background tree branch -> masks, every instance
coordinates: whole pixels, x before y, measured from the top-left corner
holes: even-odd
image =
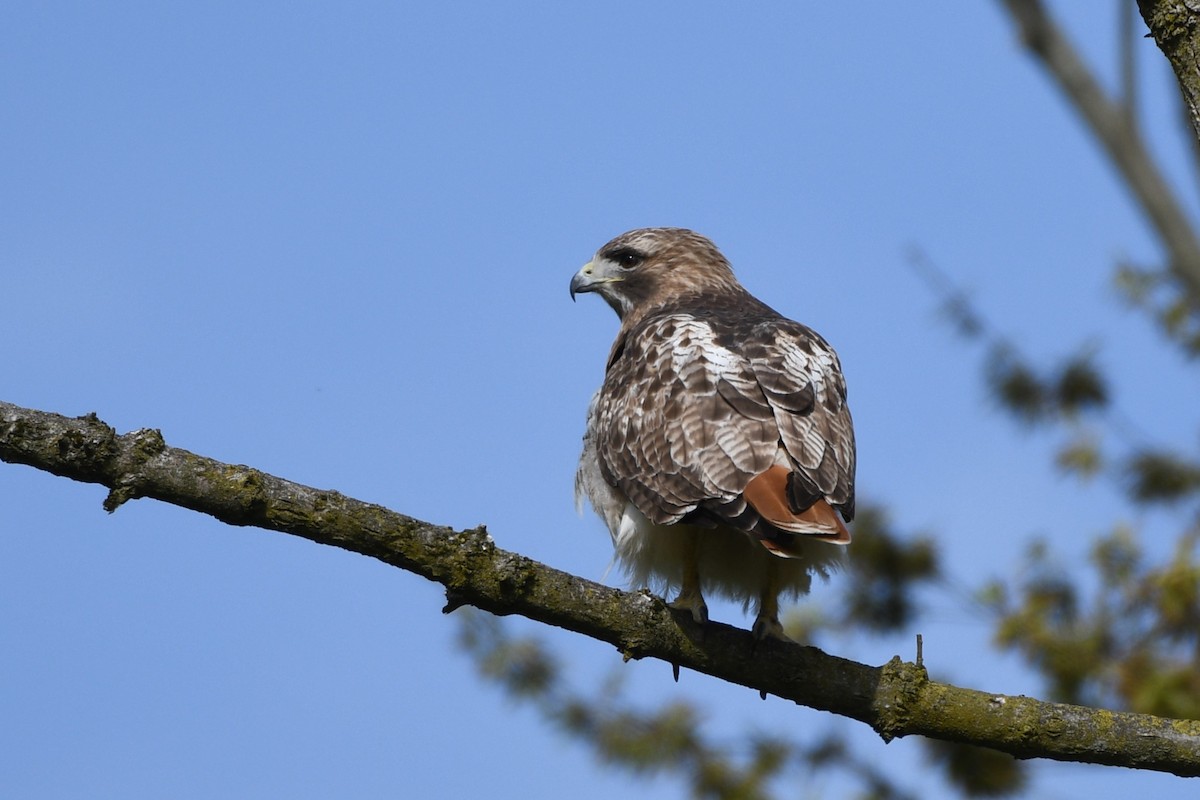
[[[1045,68],[1100,142],[1168,251],[1170,271],[1186,290],[1194,305],[1200,305],[1200,243],[1186,214],[1142,141],[1130,108],[1108,94],[1092,74],[1065,34],[1050,16],[1041,0],[1003,0],[1003,4],[1018,28],[1022,42]],[[1159,31],[1155,35],[1179,75],[1179,64],[1191,63],[1193,87],[1200,93],[1200,76],[1196,75],[1196,28],[1186,29],[1185,12],[1168,13],[1161,7],[1154,15],[1159,21]],[[1150,2],[1139,0],[1139,5],[1151,28],[1149,6],[1176,8],[1185,5],[1178,2]],[[1185,94],[1195,123],[1197,94],[1190,94],[1185,85]],[[1176,55],[1168,52],[1165,40]]]
[[[622,592],[568,574],[497,547],[483,528],[460,531],[428,523],[330,491],[312,489],[244,466],[227,464],[166,445],[158,431],[144,429],[120,436],[93,414],[75,419],[0,402],[0,459],[110,488],[104,507],[111,512],[128,500],[149,497],[208,514],[227,524],[267,528],[367,555],[445,585],[449,611],[467,603],[499,615],[517,614],[608,642],[629,658],[652,657],[802,704],[868,723],[885,739],[914,734],[990,747],[1013,755],[1134,767],[1190,776],[1200,775],[1200,724],[987,693],[930,681],[923,665],[902,662],[898,657],[877,668],[828,655],[815,648],[769,642],[754,647],[750,633],[715,623],[700,628],[646,592]]]

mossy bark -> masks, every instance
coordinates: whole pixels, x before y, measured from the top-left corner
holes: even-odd
[[[1200,141],[1200,0],[1138,0],[1138,6],[1143,18],[1155,41],[1169,62],[1176,76],[1189,112],[1195,135]]]

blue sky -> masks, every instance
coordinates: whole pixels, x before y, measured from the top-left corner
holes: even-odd
[[[968,588],[1016,567],[1031,536],[1048,535],[1069,563],[1086,555],[1089,538],[1121,518],[1164,540],[1177,520],[1124,509],[1105,487],[1080,487],[1048,469],[1054,439],[1020,433],[988,406],[975,353],[939,322],[935,299],[905,264],[909,247],[923,247],[1029,355],[1057,359],[1091,343],[1114,376],[1118,404],[1156,441],[1194,441],[1189,412],[1198,382],[1111,289],[1116,259],[1155,263],[1160,252],[1099,150],[1019,46],[997,4],[878,4],[852,19],[836,4],[220,3],[195,7],[150,3],[8,5],[0,14],[0,294],[1,400],[71,415],[94,412],[121,431],[158,427],[170,444],[461,528],[485,522],[500,545],[594,580],[604,575],[611,547],[598,519],[573,512],[572,479],[587,400],[597,385],[617,320],[595,297],[568,302],[568,279],[602,242],[631,227],[680,224],[714,238],[753,293],[822,332],[842,354],[860,441],[859,496],[888,504],[898,526],[936,535],[956,583]],[[358,556],[141,500],[104,515],[102,489],[3,465],[0,487],[0,783],[17,797],[178,797],[677,796],[676,783],[614,775],[473,674],[436,586]],[[677,687],[661,663],[621,664],[610,647],[516,622],[548,637],[584,686],[619,669],[634,696],[698,700],[716,736],[859,727],[690,674]],[[988,626],[965,608],[941,607],[923,627],[926,659],[940,676],[984,690],[1040,694],[1037,679],[988,645]],[[1039,797],[1118,797],[1135,790],[1182,798],[1192,787],[1172,777],[1054,765],[1037,769]],[[1149,40],[1141,43],[1147,131],[1181,185],[1187,178],[1167,67]],[[1115,9],[1054,3],[1105,80],[1112,77]],[[925,798],[942,795],[914,743],[859,735],[860,750]],[[909,635],[893,641],[829,641],[828,649],[874,664],[911,651]],[[845,785],[823,776],[811,786],[837,796]],[[714,608],[716,618],[748,625],[737,609]]]

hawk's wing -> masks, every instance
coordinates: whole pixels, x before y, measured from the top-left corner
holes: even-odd
[[[714,313],[674,313],[645,319],[617,343],[598,403],[596,444],[604,479],[621,490],[648,519],[661,525],[676,522],[697,511],[741,527],[757,525],[758,519],[738,521],[748,511],[742,494],[751,480],[779,463],[794,474],[787,487],[794,506],[803,509],[822,498],[841,509],[848,520],[853,511],[854,439],[837,355],[818,335],[801,325],[774,315],[728,316]]]
[[[797,467],[793,472],[797,484],[791,488],[795,501],[802,504],[822,498],[841,511],[847,522],[853,518],[856,453],[853,425],[848,407],[845,381],[836,353],[819,335],[799,323],[783,320],[771,336],[746,342],[746,352],[750,357],[753,371],[764,396],[773,409],[782,444]]]

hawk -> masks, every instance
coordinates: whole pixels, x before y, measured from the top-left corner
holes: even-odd
[[[611,532],[616,557],[636,585],[679,592],[671,606],[689,611],[698,624],[707,622],[706,591],[757,607],[753,635],[786,639],[778,618],[779,596],[807,593],[814,573],[826,576],[852,537],[845,524],[854,517],[855,440],[838,356],[826,341],[808,327],[783,317],[742,288],[726,259],[709,239],[683,228],[649,228],[630,231],[605,244],[571,279],[570,293],[596,292],[613,308],[622,322],[606,364],[604,381],[590,403],[575,487],[577,505],[586,497]]]

